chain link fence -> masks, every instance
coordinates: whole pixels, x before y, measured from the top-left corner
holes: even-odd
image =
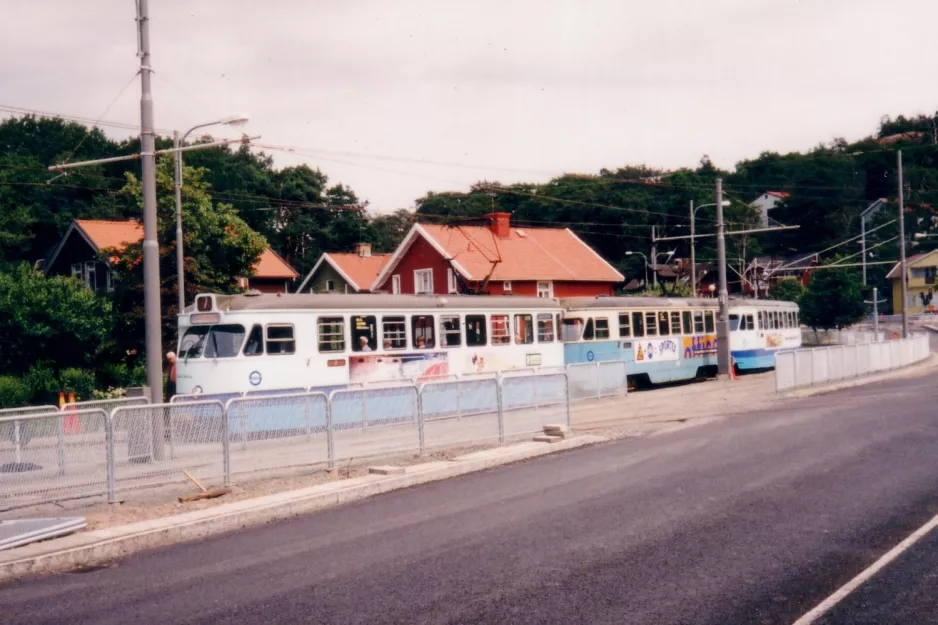
[[[795,350],[776,354],[776,392],[780,392],[861,377],[872,373],[894,370],[905,367],[928,358],[930,352],[928,335],[914,335],[908,338],[876,343],[859,343]]]
[[[628,393],[627,362],[619,360],[590,363],[582,363],[567,365],[566,369],[570,390],[571,399],[575,401],[587,399],[596,399],[623,396]]]

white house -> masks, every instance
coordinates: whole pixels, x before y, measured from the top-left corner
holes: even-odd
[[[776,191],[768,191],[749,204],[754,207],[759,211],[761,219],[762,227],[768,227],[769,223],[769,211],[773,208],[780,202],[790,197],[789,193]]]

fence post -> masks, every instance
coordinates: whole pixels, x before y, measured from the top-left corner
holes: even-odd
[[[105,414],[106,452],[107,492],[108,504],[116,503],[116,477],[115,454],[114,447],[116,442],[115,438],[113,420],[111,415]]]
[[[423,404],[423,391],[426,387],[424,384],[424,387],[418,390],[416,386],[414,386],[415,394],[415,404],[417,413],[416,416],[418,432],[419,450],[419,455],[423,456],[425,453],[425,430]]]
[[[231,482],[231,466],[230,443],[230,426],[228,410],[228,406],[222,405],[222,446],[223,456],[224,478],[224,486],[230,486]]]
[[[325,422],[327,447],[327,467],[330,471],[335,468],[335,455],[334,450],[333,427],[332,400],[333,391],[326,398]]]
[[[58,474],[60,476],[66,476],[66,462],[65,445],[64,414],[58,418],[56,418],[57,426],[57,452]]]
[[[18,466],[22,463],[21,453],[21,433],[19,420],[15,420],[13,424],[14,459],[14,464]]]
[[[245,402],[237,402],[240,407],[239,414],[241,441],[241,445],[242,451],[246,451],[247,447],[247,442],[246,413]]]
[[[564,384],[565,382],[566,416],[566,425],[569,427],[571,424],[572,415],[571,402],[571,396],[569,382],[569,377],[566,371],[563,374]]]
[[[497,397],[497,406],[498,428],[499,446],[504,445],[505,439],[505,432],[504,415],[502,377],[496,377]]]

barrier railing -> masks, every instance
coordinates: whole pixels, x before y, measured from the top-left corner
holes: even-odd
[[[541,431],[546,424],[570,424],[571,384],[566,370],[552,373],[438,381],[423,384],[334,390],[328,395],[316,392],[234,397],[225,404],[215,400],[150,404],[144,403],[117,405],[109,416],[102,408],[58,411],[48,407],[0,414],[0,511],[50,501],[101,495],[114,503],[119,493],[184,481],[187,473],[204,484],[231,483],[233,475],[300,466],[324,464],[331,469],[341,460],[407,453],[424,453],[430,448],[486,441],[502,444],[513,437]]]
[[[874,373],[902,368],[926,359],[930,353],[928,335],[914,335],[906,339],[901,339],[884,342],[859,343],[794,350],[777,354],[775,367],[776,391],[780,392],[861,377]]]

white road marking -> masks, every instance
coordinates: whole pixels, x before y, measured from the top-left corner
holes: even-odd
[[[840,588],[810,611],[798,619],[793,625],[810,625],[868,580],[910,548],[917,542],[938,526],[938,514],[929,521],[885,554],[870,566]]]

